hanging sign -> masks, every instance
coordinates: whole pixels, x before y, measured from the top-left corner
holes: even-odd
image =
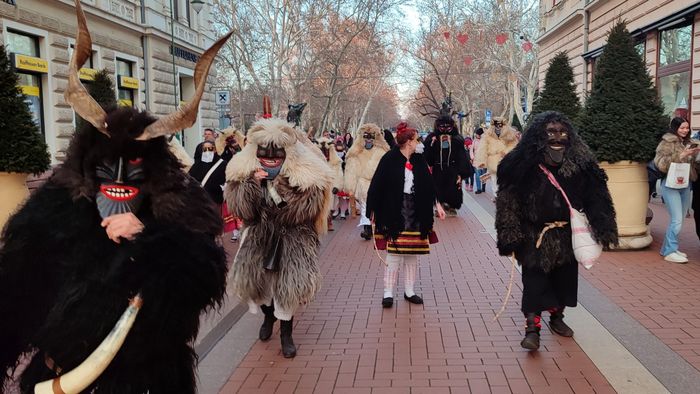
[[[48,73],[48,61],[39,58],[23,55],[13,53],[12,55],[14,59],[14,65],[16,69],[38,73]]]
[[[95,79],[95,75],[97,74],[98,70],[91,68],[81,68],[79,71],[79,77],[81,80],[88,81],[94,81]]]
[[[119,87],[125,89],[137,90],[139,87],[139,80],[136,78],[120,75],[119,74],[118,83]]]

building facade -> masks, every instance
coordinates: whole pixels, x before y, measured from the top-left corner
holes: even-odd
[[[211,28],[210,6],[205,4],[198,14],[188,0],[81,0],[93,42],[93,55],[79,72],[84,84],[89,84],[96,70],[105,69],[112,75],[120,105],[134,106],[160,116],[173,112],[183,100],[188,100],[194,92],[194,66],[202,52],[212,44],[216,37]],[[63,98],[63,92],[67,84],[67,73],[77,25],[73,0],[0,0],[0,38],[11,58],[19,75],[21,88],[27,97],[27,103],[50,149],[52,163],[56,164],[62,160],[75,127],[75,115]],[[215,79],[213,66],[200,107],[197,123],[177,136],[190,154],[201,140],[201,128],[218,125],[218,114],[212,89]]]
[[[700,2],[696,0],[540,0],[541,20],[539,46],[540,81],[544,81],[549,61],[558,51],[566,51],[574,71],[576,84],[581,97],[590,90],[595,70],[595,63],[606,44],[607,34],[615,22],[620,19],[625,20],[632,35],[637,41],[637,49],[645,58],[647,67],[668,116],[680,115],[688,118],[694,131],[700,129],[700,55]]]

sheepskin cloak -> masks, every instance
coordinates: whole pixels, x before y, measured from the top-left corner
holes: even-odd
[[[321,277],[318,265],[319,236],[323,231],[328,215],[326,206],[331,194],[332,176],[330,169],[323,158],[311,151],[300,141],[292,125],[280,119],[264,119],[255,123],[248,133],[248,142],[243,151],[233,157],[227,167],[227,185],[225,191],[225,198],[232,213],[243,220],[246,226],[242,238],[240,247],[231,269],[231,284],[235,294],[245,302],[263,303],[271,298],[285,310],[295,310],[300,303],[310,302],[320,287]],[[286,158],[279,174],[272,182],[276,190],[287,205],[280,208],[273,202],[266,188],[253,179],[253,173],[261,167],[256,156],[257,146],[271,143],[286,150]],[[273,234],[282,235],[279,271],[266,270],[263,265],[267,252],[272,248]]]
[[[373,124],[365,124],[358,129],[355,141],[347,153],[344,179],[345,185],[344,190],[352,194],[360,201],[366,201],[367,197],[367,193],[374,173],[383,155],[389,151],[389,147],[380,128]],[[365,149],[363,137],[364,133],[371,133],[374,137],[374,146],[370,149]]]
[[[512,253],[523,267],[523,290],[522,311],[526,313],[543,311],[554,307],[577,306],[577,292],[578,265],[573,254],[570,225],[549,230],[545,233],[540,249],[535,246],[540,233],[547,223],[570,220],[569,209],[562,195],[550,182],[538,167],[544,160],[544,149],[546,142],[545,125],[551,121],[567,121],[551,112],[545,112],[534,121],[517,147],[502,160],[498,168],[498,181],[499,191],[496,200],[496,212],[497,246],[500,254],[506,256]],[[566,193],[574,208],[584,211],[589,219],[594,239],[605,247],[617,244],[617,230],[614,210],[606,182],[608,178],[598,165],[589,149],[573,130],[569,134],[572,146],[565,153],[564,163],[559,167],[548,167]]]
[[[505,155],[515,148],[518,142],[515,130],[506,125],[502,129],[500,136],[496,135],[495,128],[493,125],[483,134],[474,158],[474,167],[478,168],[485,164],[488,173],[500,176],[500,173],[497,173],[499,163]]]

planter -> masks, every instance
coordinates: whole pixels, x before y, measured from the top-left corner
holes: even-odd
[[[648,177],[645,163],[626,161],[621,161],[613,164],[606,162],[600,163],[600,167],[605,171],[608,177],[608,186],[616,212],[616,219],[620,241],[618,249],[639,249],[647,247],[653,241],[646,222],[648,201]]]
[[[14,213],[20,204],[28,197],[29,193],[26,183],[27,174],[21,173],[14,173],[0,172],[0,229],[4,228],[5,224],[10,216],[10,215]]]

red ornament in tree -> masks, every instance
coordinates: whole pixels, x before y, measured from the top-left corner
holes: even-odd
[[[444,32],[443,34],[446,40],[449,40],[450,38],[450,32],[448,31]]]
[[[529,41],[525,41],[522,45],[522,48],[525,52],[529,52],[533,48],[533,44]]]
[[[496,35],[496,43],[500,45],[504,45],[508,38],[508,35],[505,33],[501,33]]]
[[[473,58],[470,56],[465,56],[463,60],[465,65],[468,66],[470,66],[473,62]]]
[[[458,42],[463,45],[468,41],[469,37],[466,33],[461,33],[456,36]]]

